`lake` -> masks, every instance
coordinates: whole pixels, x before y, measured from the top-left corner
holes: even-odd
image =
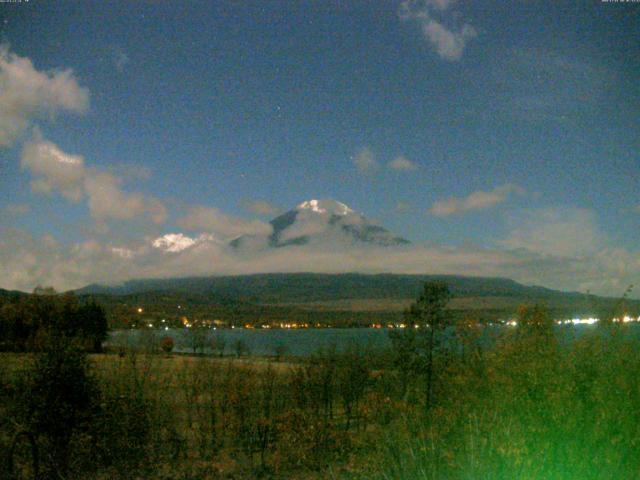
[[[300,356],[310,355],[322,348],[334,348],[341,350],[353,344],[364,347],[383,348],[390,345],[387,329],[356,328],[340,329],[334,328],[312,329],[231,329],[205,330],[194,334],[197,330],[186,329],[152,330],[115,330],[110,333],[106,344],[111,346],[122,345],[132,346],[153,344],[158,345],[161,337],[170,336],[175,342],[174,352],[193,352],[193,344],[206,345],[202,353],[212,353],[211,344],[214,339],[222,338],[225,344],[224,354],[235,354],[235,346],[239,340],[243,341],[251,355],[274,355],[277,348],[284,347],[286,354]],[[204,334],[205,338],[197,336]]]
[[[225,345],[224,351],[226,355],[236,354],[236,345],[239,340],[243,342],[249,354],[263,356],[275,355],[277,348],[283,348],[285,354],[300,356],[310,355],[321,349],[335,347],[338,351],[353,345],[375,349],[385,348],[391,345],[387,329],[360,328],[286,329],[231,329],[203,330],[182,328],[183,329],[153,330],[115,330],[110,332],[106,345],[111,346],[123,345],[131,347],[144,346],[158,346],[162,337],[169,336],[175,341],[174,352],[193,352],[193,345],[205,346],[200,351],[204,353],[212,353],[212,341],[222,339]],[[561,341],[569,341],[586,333],[597,329],[597,325],[557,325],[555,329]],[[483,337],[491,344],[491,338],[508,326],[485,327]],[[638,323],[626,324],[625,334],[640,339],[640,328]],[[454,332],[448,332],[449,336]]]

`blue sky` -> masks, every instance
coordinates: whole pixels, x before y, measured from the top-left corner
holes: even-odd
[[[615,294],[639,277],[640,185],[639,131],[640,103],[640,5],[599,2],[468,2],[447,0],[367,2],[29,2],[0,5],[2,68],[0,75],[0,145],[0,244],[4,246],[6,288],[29,288],[40,281],[75,286],[85,281],[169,273],[164,256],[138,261],[155,269],[124,267],[107,275],[84,267],[73,250],[90,244],[100,251],[121,247],[137,252],[156,237],[173,231],[195,236],[205,231],[221,238],[255,226],[309,198],[335,198],[418,245],[429,245],[461,255],[499,256],[485,271],[475,265],[458,273],[503,274],[530,283]],[[54,263],[19,274],[20,261],[53,251],[61,263],[79,262],[76,269],[62,273]],[[185,232],[185,219],[199,205],[225,221]],[[59,154],[82,157],[76,172],[59,168]],[[171,258],[182,274],[205,274],[188,260]],[[458,269],[463,260],[440,264],[434,259],[434,270]],[[33,251],[10,246],[33,244]]]

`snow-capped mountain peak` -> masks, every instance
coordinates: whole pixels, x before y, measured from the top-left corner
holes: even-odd
[[[198,244],[207,242],[210,243],[217,243],[216,238],[210,234],[201,234],[194,238],[192,238],[182,233],[169,233],[157,238],[152,242],[152,246],[165,252],[173,253],[177,253],[190,248]]]
[[[195,243],[195,240],[181,233],[168,233],[156,239],[152,243],[153,247],[169,252],[178,252],[190,247]]]
[[[296,210],[309,210],[317,213],[343,216],[354,212],[353,210],[343,203],[335,200],[320,200],[312,199],[303,202],[296,207]]]
[[[294,208],[270,221],[273,230],[270,236],[264,238],[265,246],[275,248],[284,247],[294,245],[336,246],[342,244],[369,244],[381,246],[391,246],[408,244],[408,240],[395,236],[384,228],[370,221],[365,217],[341,202],[329,199],[323,200],[311,199],[301,203]],[[256,237],[243,236],[231,241],[231,247],[247,247],[252,240],[255,244]]]

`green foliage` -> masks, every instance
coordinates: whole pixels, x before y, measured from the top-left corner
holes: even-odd
[[[395,354],[395,362],[399,369],[402,380],[402,392],[406,393],[408,384],[411,377],[425,375],[426,391],[424,402],[426,410],[431,407],[433,398],[435,369],[436,350],[442,349],[445,329],[452,324],[452,319],[446,307],[451,297],[448,286],[444,283],[437,281],[425,283],[421,294],[405,313],[405,328],[400,331],[392,330],[390,334]]]
[[[193,354],[198,354],[203,352],[207,345],[207,339],[208,329],[200,326],[195,325],[190,328],[186,330],[187,341],[188,347],[192,350]]]
[[[29,431],[33,433],[44,451],[48,453],[45,459],[45,468],[52,473],[56,472],[65,476],[70,466],[71,443],[74,438],[89,431],[89,419],[96,406],[97,390],[94,378],[89,374],[89,365],[85,353],[79,349],[77,344],[64,337],[52,338],[47,345],[46,351],[38,355],[28,377],[24,402],[26,410],[23,419]]]
[[[163,352],[168,354],[169,353],[173,350],[174,346],[174,342],[172,338],[168,336],[164,336],[160,341],[160,346]]]
[[[51,293],[17,297],[15,302],[7,302],[0,306],[0,350],[27,351],[41,350],[46,347],[47,338],[53,336],[62,336],[79,339],[85,349],[100,352],[102,343],[107,337],[107,320],[104,310],[94,302],[82,303],[73,295],[55,295]]]
[[[443,329],[450,324],[450,313],[445,309],[451,298],[451,295],[447,284],[438,281],[424,283],[423,291],[405,314],[405,317],[412,327],[416,325],[423,328]]]
[[[224,354],[226,346],[226,340],[224,336],[225,335],[217,334],[212,337],[211,342],[211,349],[217,356],[222,357]]]
[[[233,345],[234,351],[237,357],[239,358],[243,356],[247,355],[251,352],[250,351],[249,347],[245,340],[244,340],[240,338],[236,340],[235,340]]]
[[[521,308],[517,328],[494,331],[496,336],[490,348],[483,347],[481,336],[473,322],[458,325],[456,336],[467,345],[457,350],[457,355],[448,355],[438,388],[440,402],[422,416],[399,422],[394,431],[389,431],[381,451],[382,460],[378,473],[364,478],[395,479],[567,479],[636,478],[640,467],[640,445],[637,440],[640,429],[640,396],[640,380],[636,374],[640,365],[640,347],[631,332],[635,326],[625,325],[614,336],[595,327],[578,337],[571,327],[554,328],[545,310],[540,307]],[[559,338],[569,335],[572,341],[560,342]]]

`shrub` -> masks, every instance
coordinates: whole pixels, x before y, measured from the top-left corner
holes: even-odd
[[[94,379],[89,372],[89,364],[85,353],[79,349],[77,344],[63,337],[50,339],[46,351],[38,356],[29,376],[25,402],[27,413],[27,423],[31,432],[35,435],[39,443],[48,454],[44,459],[44,468],[46,472],[55,473],[64,477],[69,469],[70,464],[71,444],[74,437],[88,432],[91,415],[96,407],[98,393]]]
[[[173,350],[174,346],[174,341],[171,337],[167,336],[166,336],[162,338],[160,342],[160,346],[163,352],[167,354],[171,352]]]

